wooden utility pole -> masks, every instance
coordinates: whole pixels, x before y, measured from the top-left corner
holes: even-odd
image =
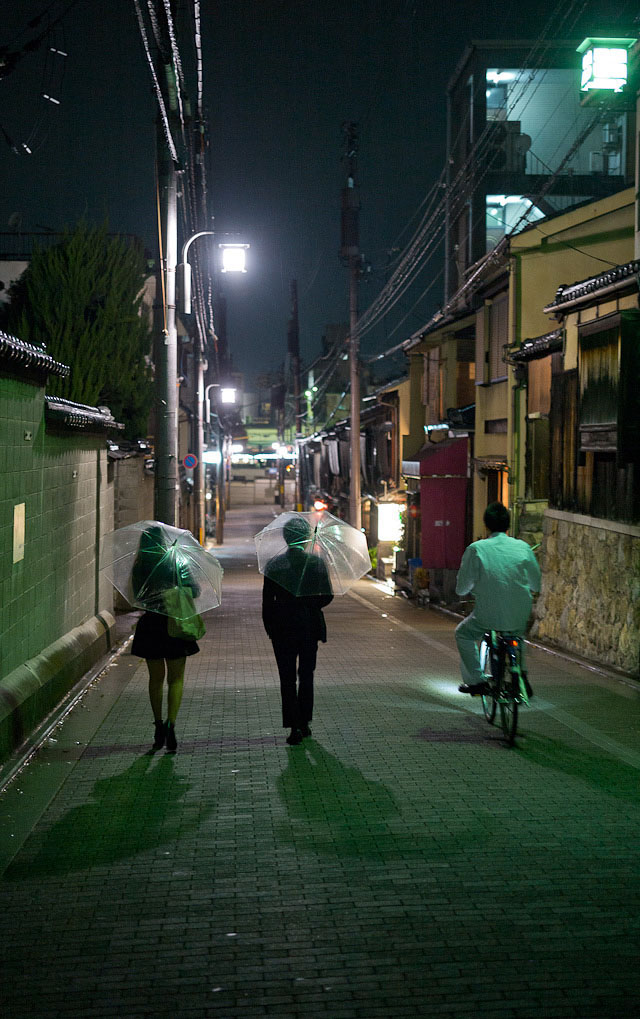
[[[351,470],[349,500],[349,520],[353,527],[361,529],[360,393],[359,339],[357,333],[358,307],[358,287],[361,269],[361,262],[359,246],[359,196],[356,179],[357,167],[357,125],[352,122],[344,122],[343,127],[345,138],[344,160],[347,165],[346,185],[342,190],[341,215],[341,257],[347,263],[349,272],[349,352],[350,374],[350,452]]]

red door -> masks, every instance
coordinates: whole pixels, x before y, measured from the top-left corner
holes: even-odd
[[[458,569],[466,543],[466,528],[468,439],[464,437],[424,446],[420,453],[422,535],[421,539],[422,563],[428,569]]]

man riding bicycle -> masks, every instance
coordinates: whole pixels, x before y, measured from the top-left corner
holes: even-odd
[[[464,683],[459,686],[459,691],[473,696],[487,691],[480,661],[478,645],[487,630],[503,631],[520,637],[524,635],[531,610],[532,593],[540,591],[540,569],[530,546],[525,542],[506,535],[510,525],[510,512],[500,501],[489,504],[484,514],[484,523],[489,533],[488,537],[470,544],[464,552],[457,578],[456,593],[461,596],[471,594],[475,597],[474,610],[456,627],[455,636],[461,660],[461,670]],[[524,670],[524,641],[521,646],[521,666],[529,694],[530,689]]]

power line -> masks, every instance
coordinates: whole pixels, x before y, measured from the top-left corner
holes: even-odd
[[[162,91],[156,73],[141,9],[138,0],[133,1],[143,46],[152,78],[155,94],[166,142],[172,159],[175,165],[179,166],[179,161],[175,143],[171,131],[167,112]]]
[[[462,202],[467,201],[470,191],[458,188],[472,164],[477,164],[486,151],[490,141],[490,126],[488,122],[483,131],[472,147],[453,182],[449,184],[439,204],[430,216],[426,218],[433,206],[432,201],[393,275],[373,303],[361,317],[358,323],[358,330],[360,337],[370,330],[395,304],[417,276],[430,249],[435,253],[435,246],[445,227],[444,219],[436,226],[423,246],[425,236],[434,223],[444,212],[448,201],[458,202],[458,209],[454,204],[453,215],[457,214]],[[525,59],[525,65],[521,70],[512,87],[509,111],[515,108],[527,91],[528,82],[539,67],[551,43],[543,40],[549,34],[555,17],[555,12],[548,21],[543,33]],[[561,26],[577,6],[575,0],[561,17]],[[545,71],[527,99],[528,104],[544,79]],[[475,182],[474,193],[488,171],[487,167]],[[468,117],[467,113],[455,139],[456,145]],[[437,187],[441,185],[446,171],[442,170]],[[574,24],[586,5],[586,1],[574,19]]]

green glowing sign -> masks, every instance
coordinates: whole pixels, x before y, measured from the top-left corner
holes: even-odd
[[[587,37],[578,48],[577,52],[582,53],[582,68],[581,91],[586,92],[593,90],[606,90],[618,93],[622,91],[628,80],[628,52],[637,40],[628,38],[601,38]]]

